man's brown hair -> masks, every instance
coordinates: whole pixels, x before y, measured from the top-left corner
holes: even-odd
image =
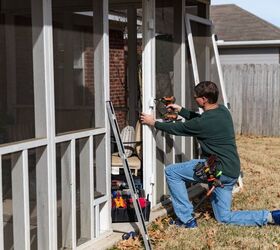
[[[212,104],[217,102],[219,94],[219,91],[216,84],[214,82],[208,81],[203,81],[196,85],[194,89],[194,90],[196,97],[203,97],[207,98],[209,103]]]

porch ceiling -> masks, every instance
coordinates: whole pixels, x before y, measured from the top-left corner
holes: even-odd
[[[142,0],[109,0],[109,4],[110,8],[119,9],[126,9],[128,5],[129,6],[134,6],[137,8],[142,8]],[[210,4],[210,0],[186,0],[186,6],[193,6],[198,4],[199,3]],[[166,7],[173,6],[173,1],[167,0],[156,0],[156,3],[158,7]]]
[[[60,1],[53,1],[53,8],[57,9],[61,8],[65,10],[65,8],[70,10],[81,11],[90,11],[92,8],[92,0],[79,0],[81,1],[73,0],[62,0]],[[1,11],[5,13],[21,13],[25,11],[31,9],[28,7],[30,3],[28,0],[17,1],[17,5],[15,5],[11,2],[7,0],[3,0],[0,4]],[[142,0],[109,0],[109,7],[115,9],[125,9],[129,6],[134,6],[137,8],[142,8]],[[210,0],[186,0],[186,6],[191,6],[195,5],[199,2],[207,4],[210,4]],[[162,7],[172,6],[174,1],[166,0],[157,0],[157,6]]]
[[[133,6],[137,8],[142,8],[142,0],[109,0],[109,8],[112,9],[125,9],[129,6]]]

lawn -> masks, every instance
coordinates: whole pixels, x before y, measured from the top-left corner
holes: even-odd
[[[215,221],[209,202],[205,202],[196,213],[198,220],[199,227],[193,230],[177,228],[168,224],[169,217],[159,218],[150,224],[148,229],[152,244],[154,249],[179,249],[254,249],[280,249],[280,226],[250,227],[246,227],[232,226],[220,224]],[[234,195],[233,204],[232,206],[233,210],[250,210],[267,209],[269,210],[280,209],[280,138],[238,136],[237,141],[238,150],[241,160],[241,165],[244,176],[243,180],[244,186],[243,191]],[[125,241],[121,241],[112,249],[143,249],[143,244],[137,237],[135,240],[131,239]],[[198,203],[198,200],[193,201]]]

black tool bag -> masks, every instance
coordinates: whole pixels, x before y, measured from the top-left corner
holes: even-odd
[[[217,166],[219,161],[218,160],[216,155],[212,155],[204,162],[199,162],[195,167],[195,175],[204,182],[208,182],[214,178],[218,178],[220,176],[217,176],[221,173],[218,169]]]

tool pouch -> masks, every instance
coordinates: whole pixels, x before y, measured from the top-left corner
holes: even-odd
[[[217,167],[218,163],[218,160],[216,156],[215,155],[211,155],[205,162],[200,162],[197,164],[196,165],[194,169],[195,175],[203,182],[207,182],[208,184],[211,180],[219,178],[219,177],[221,174]]]

